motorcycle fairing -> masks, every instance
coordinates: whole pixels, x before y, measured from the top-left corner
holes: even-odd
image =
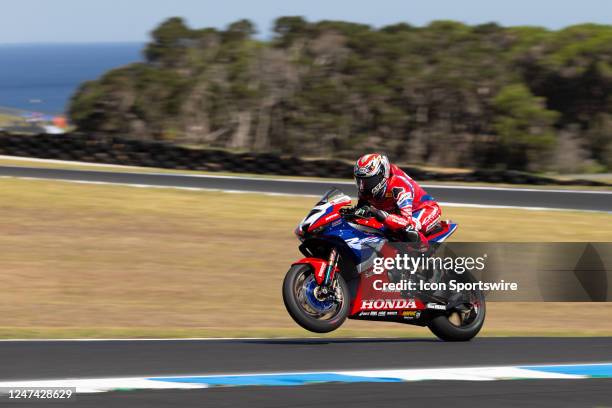
[[[292,265],[303,264],[310,265],[313,269],[316,281],[318,285],[322,285],[325,280],[328,263],[327,261],[319,258],[305,257],[293,263]],[[336,266],[332,272],[332,276],[329,277],[333,279],[333,275],[337,272],[338,268]]]
[[[404,321],[413,320],[412,324],[418,324],[419,317],[425,316],[432,312],[419,298],[413,298],[409,308],[399,303],[385,303],[384,307],[376,310],[361,307],[365,302],[381,300],[386,302],[398,299],[397,294],[385,293],[372,294],[363,288],[372,287],[372,279],[382,279],[388,281],[387,273],[375,276],[371,273],[373,261],[377,256],[394,256],[387,252],[385,230],[384,225],[372,219],[363,219],[347,220],[340,216],[339,209],[350,204],[350,198],[344,194],[334,196],[329,201],[325,195],[298,226],[296,232],[305,246],[311,239],[307,233],[314,233],[317,239],[326,241],[335,246],[343,246],[347,249],[341,252],[350,255],[357,271],[360,282],[357,291],[351,299],[349,317],[359,319]],[[325,259],[313,257],[306,257],[293,264],[309,264],[315,273],[316,284],[323,284],[328,263]],[[442,220],[439,227],[424,238],[428,241],[438,243],[447,239],[457,229],[457,224]],[[403,316],[405,312],[410,312],[411,316]],[[397,308],[389,308],[388,305],[397,305]]]
[[[430,235],[425,235],[426,239],[430,242],[441,243],[445,241],[448,237],[454,233],[458,225],[449,221],[441,221],[440,224],[441,229],[437,231]]]

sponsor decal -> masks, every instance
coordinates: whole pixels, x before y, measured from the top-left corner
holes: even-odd
[[[398,202],[397,206],[400,208],[402,208],[410,206],[412,204],[412,200],[408,199],[406,199],[399,202]]]
[[[382,310],[405,309],[417,309],[416,303],[414,299],[377,299],[375,300],[362,300],[361,309],[366,310]]]
[[[322,261],[321,266],[317,272],[316,273],[316,277],[318,281],[322,281],[325,277],[326,265],[327,267],[326,263],[323,263]]]
[[[421,313],[420,311],[416,310],[410,310],[408,311],[406,310],[401,312],[401,316],[405,318],[417,319],[420,317]]]
[[[383,317],[396,316],[398,315],[398,311],[363,311],[358,314],[358,316],[374,316]]]
[[[325,222],[328,222],[337,218],[341,216],[337,213],[333,213],[333,214],[326,216],[324,219]]]
[[[356,237],[348,239],[345,241],[351,248],[355,248],[356,249],[361,250],[362,246],[370,244],[376,244],[383,240],[383,238],[372,236],[373,237],[360,238]]]
[[[442,310],[446,310],[446,306],[441,304],[431,303],[427,303],[426,307],[429,309]]]
[[[426,224],[432,220],[434,218],[439,216],[438,211],[438,210],[435,206],[434,209],[421,223],[422,224]]]

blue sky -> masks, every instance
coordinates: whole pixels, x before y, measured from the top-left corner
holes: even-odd
[[[493,21],[506,25],[537,25],[555,29],[578,23],[589,22],[612,24],[612,0],[445,0],[329,0],[196,0],[10,0],[3,3],[0,15],[0,43],[146,41],[150,30],[167,17],[174,16],[183,16],[192,27],[223,27],[239,18],[247,18],[256,23],[261,37],[269,36],[271,24],[275,17],[286,15],[301,15],[312,21],[327,19],[345,20],[370,24],[376,27],[402,21],[417,25],[423,25],[438,19],[451,19],[473,24]]]

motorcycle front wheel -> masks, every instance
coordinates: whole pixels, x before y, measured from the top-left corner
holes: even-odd
[[[350,293],[347,284],[340,274],[336,274],[333,287],[334,291],[333,297],[324,296],[321,292],[321,288],[317,285],[312,267],[304,264],[298,264],[291,267],[285,277],[282,290],[284,303],[288,312],[295,322],[307,330],[318,333],[325,333],[330,332],[340,327],[348,315],[350,304]]]

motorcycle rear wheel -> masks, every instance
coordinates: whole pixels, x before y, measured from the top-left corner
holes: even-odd
[[[447,341],[469,341],[478,334],[484,324],[486,312],[486,305],[484,297],[480,291],[476,291],[472,294],[477,300],[469,306],[471,307],[469,314],[473,315],[469,319],[464,316],[468,313],[461,313],[458,311],[449,311],[442,315],[434,317],[429,321],[428,326],[432,333],[442,340]]]
[[[328,302],[313,297],[311,290],[316,284],[314,280],[314,272],[311,266],[303,264],[291,266],[285,277],[282,290],[284,303],[288,312],[295,322],[305,329],[317,333],[325,333],[333,331],[342,325],[349,313],[350,301],[350,293],[347,284],[340,274],[335,275],[337,290],[341,298],[339,302]]]

